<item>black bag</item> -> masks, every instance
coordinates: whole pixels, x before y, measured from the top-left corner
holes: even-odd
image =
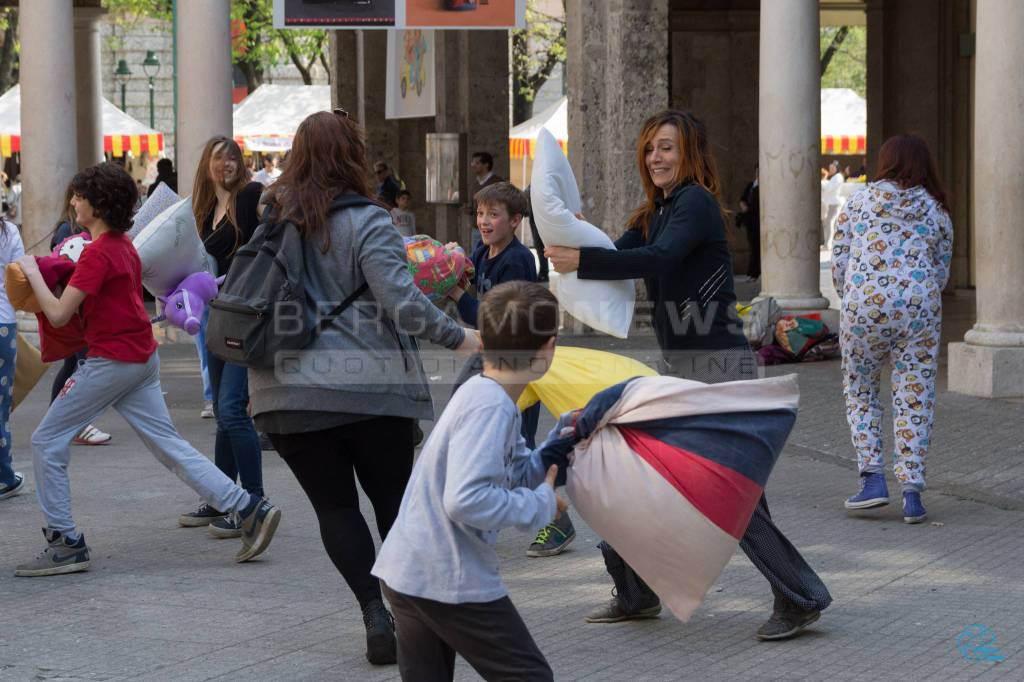
[[[369,288],[365,282],[323,318],[319,318],[317,302],[305,286],[305,253],[303,236],[290,221],[277,221],[268,207],[270,215],[257,229],[251,240],[237,251],[218,295],[211,303],[206,338],[207,349],[225,362],[253,369],[273,369],[278,351],[296,351],[306,347],[349,306]],[[329,212],[357,206],[376,205],[373,200],[355,194],[345,194],[331,202]]]

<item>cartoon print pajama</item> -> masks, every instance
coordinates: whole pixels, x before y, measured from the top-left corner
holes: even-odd
[[[852,196],[838,218],[834,238],[832,273],[837,292],[842,292],[840,339],[847,415],[860,472],[882,473],[884,469],[880,383],[883,366],[891,364],[894,439],[893,470],[904,491],[925,489],[925,467],[933,422],[941,325],[941,292],[947,282],[952,250],[952,225],[948,215],[922,187],[901,190],[886,182],[870,184]]]

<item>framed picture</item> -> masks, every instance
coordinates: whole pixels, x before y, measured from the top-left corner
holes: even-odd
[[[404,0],[404,27],[471,29],[498,29],[521,28],[525,27],[525,16],[526,0]]]
[[[435,40],[434,31],[414,29],[389,31],[387,39],[387,78],[385,104],[385,118],[390,119],[432,117],[436,115]]]
[[[465,166],[465,151],[467,144],[467,135],[458,133],[427,133],[426,138],[425,163],[426,179],[426,190],[425,195],[427,203],[452,204],[460,204],[462,196],[462,186],[468,169]]]
[[[396,0],[273,0],[273,23],[276,28],[359,28],[392,27],[396,26]]]

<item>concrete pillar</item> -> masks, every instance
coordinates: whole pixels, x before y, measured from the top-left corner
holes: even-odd
[[[203,147],[210,138],[217,135],[232,136],[232,97],[230,27],[230,0],[190,0],[178,3],[177,51],[178,71],[175,75],[178,81],[177,165],[179,193],[184,196],[192,193],[193,182]]]
[[[39,254],[48,246],[47,235],[63,211],[64,189],[78,168],[77,150],[72,4],[66,0],[35,0],[22,4],[19,20],[21,51],[20,63],[22,162],[22,236],[27,249],[39,242],[46,242],[33,250]]]
[[[645,118],[669,106],[669,59],[668,0],[633,0],[629,2],[598,0],[567,0],[567,70],[569,105],[569,158],[581,190],[584,213],[590,222],[603,227],[614,236],[622,232],[626,216],[644,200],[635,162],[635,142]]]
[[[103,161],[102,100],[102,81],[99,20],[104,14],[103,9],[82,7],[74,9],[74,31],[75,77],[77,112],[77,159],[79,168],[84,168]]]
[[[795,311],[823,310],[829,308],[820,291],[819,237],[820,229],[820,107],[819,8],[816,0],[762,0],[760,12],[759,107],[759,161],[761,209],[762,296],[773,296],[783,309]]]
[[[1024,58],[1024,43],[1019,39],[1024,30],[1024,4],[1016,0],[979,0],[977,6],[975,117],[984,124],[975,126],[974,146],[975,198],[975,228],[977,232],[977,322],[962,342],[949,345],[949,389],[955,391],[985,397],[1024,397],[1024,270],[1024,234],[1019,225],[1020,216],[1024,214],[1024,148],[1008,142],[1021,134],[1020,112],[1024,110],[1024,82],[1020,71]]]

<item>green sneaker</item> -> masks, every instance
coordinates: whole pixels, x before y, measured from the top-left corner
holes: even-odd
[[[541,530],[526,552],[528,557],[545,557],[554,556],[562,553],[575,537],[575,530],[567,512],[563,512],[560,516]]]
[[[73,573],[87,570],[90,565],[90,555],[83,536],[79,537],[75,543],[69,544],[63,534],[59,531],[44,528],[43,532],[49,546],[34,560],[16,567],[15,576],[22,577],[37,577]]]
[[[262,553],[270,543],[281,519],[281,511],[264,498],[243,518],[239,512],[241,531],[242,549],[236,554],[235,559],[239,563],[247,561]]]

